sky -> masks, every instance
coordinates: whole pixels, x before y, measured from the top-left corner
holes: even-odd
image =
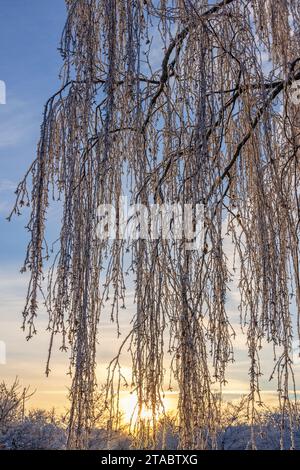
[[[17,375],[22,386],[30,385],[36,392],[31,401],[31,406],[46,408],[55,407],[61,411],[66,405],[66,392],[69,384],[68,371],[68,354],[58,352],[58,344],[53,358],[50,377],[46,378],[44,372],[49,338],[45,330],[47,325],[47,317],[42,308],[37,323],[38,334],[28,343],[21,328],[27,277],[20,272],[28,239],[25,228],[28,212],[8,223],[6,219],[12,207],[16,185],[34,158],[37,144],[44,105],[46,101],[59,87],[58,76],[62,60],[57,49],[66,14],[64,0],[0,0],[0,80],[5,81],[7,94],[5,105],[0,105],[0,342],[6,346],[6,364],[0,364],[0,379],[10,383]],[[249,365],[244,337],[238,333],[235,343],[237,354],[236,363],[230,367],[230,381],[225,392],[232,398],[247,392],[247,376]],[[100,325],[98,364],[99,381],[104,380],[107,362],[113,357],[118,345],[115,328],[104,315]],[[265,392],[270,398],[275,384],[269,384],[267,380],[271,372],[271,350],[267,347],[265,355],[266,374],[263,379]],[[236,287],[233,286],[229,299],[229,311],[234,322],[238,323],[238,297]],[[134,310],[133,298],[129,295],[126,312],[121,319],[124,337],[129,328],[129,320]],[[130,362],[126,356],[123,363],[126,371],[130,375]],[[49,224],[55,226],[55,214],[50,213]],[[169,403],[175,403],[175,398],[169,397]]]
[[[29,212],[9,223],[5,220],[12,206],[16,186],[35,156],[36,147],[39,136],[43,107],[47,99],[59,86],[58,76],[61,65],[61,59],[57,49],[66,16],[64,0],[0,0],[0,79],[6,83],[6,105],[0,105],[0,340],[6,344],[6,365],[0,364],[0,374],[2,379],[11,382],[17,375],[22,385],[31,385],[32,390],[38,389],[31,401],[36,406],[47,407],[61,403],[65,396],[67,382],[65,373],[66,359],[58,356],[54,372],[49,379],[45,378],[44,372],[48,338],[45,333],[46,315],[42,310],[38,323],[38,334],[32,342],[27,342],[21,329],[22,313],[26,291],[26,277],[19,272],[22,264],[28,239],[27,233],[24,228]]]

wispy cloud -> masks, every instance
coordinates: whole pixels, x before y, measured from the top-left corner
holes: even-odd
[[[8,179],[1,179],[0,177],[0,192],[7,191],[11,191],[15,189],[16,187],[16,182],[13,181]]]
[[[36,135],[36,130],[39,129],[39,117],[32,110],[30,103],[12,98],[11,101],[8,96],[7,104],[1,108],[0,119],[0,148],[3,149],[16,146],[32,140],[32,137]]]

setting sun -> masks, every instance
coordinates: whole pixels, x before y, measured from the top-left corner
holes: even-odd
[[[138,399],[136,393],[123,392],[120,398],[120,408],[122,415],[122,419],[125,424],[130,424],[134,425],[137,419],[138,415]],[[158,411],[156,417],[160,417],[164,412],[167,413],[174,412],[176,407],[176,400],[173,398],[165,396],[163,399],[163,404]],[[152,419],[152,411],[150,407],[143,406],[140,416],[142,420],[149,421]]]

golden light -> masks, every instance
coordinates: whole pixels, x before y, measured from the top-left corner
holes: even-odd
[[[137,420],[138,416],[138,399],[136,393],[123,392],[120,397],[120,410],[122,414],[122,418],[125,424],[130,424],[134,425]],[[157,412],[157,418],[165,412],[171,412],[175,410],[175,407],[172,399],[164,396],[163,401],[163,406]],[[144,406],[142,409],[140,416],[143,420],[147,421],[151,421],[153,417],[152,415],[152,411],[150,407]]]

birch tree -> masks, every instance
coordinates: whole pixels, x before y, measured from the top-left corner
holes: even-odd
[[[292,353],[293,341],[299,341],[300,280],[299,275],[299,144],[300,12],[298,0],[228,0],[208,2],[204,0],[67,0],[67,18],[60,44],[63,65],[60,73],[61,87],[46,103],[36,158],[18,187],[14,213],[19,214],[25,204],[31,207],[28,229],[30,236],[24,267],[31,274],[23,317],[23,327],[30,339],[36,332],[35,325],[41,291],[45,299],[49,318],[50,343],[47,374],[54,335],[61,335],[62,349],[69,349],[72,379],[68,446],[72,448],[84,448],[94,415],[94,401],[97,385],[95,370],[99,320],[105,306],[110,305],[112,319],[119,334],[119,320],[126,298],[126,273],[134,280],[136,308],[131,331],[123,342],[119,353],[110,364],[106,388],[111,426],[117,426],[119,418],[118,398],[123,382],[120,359],[123,348],[129,348],[132,356],[132,387],[138,395],[137,447],[152,447],[156,439],[158,415],[167,385],[164,363],[167,354],[171,357],[171,375],[178,391],[179,447],[204,449],[213,442],[220,416],[222,389],[227,377],[227,365],[235,358],[232,341],[234,333],[226,302],[232,271],[224,249],[224,232],[231,236],[239,273],[240,316],[247,340],[249,360],[248,420],[255,423],[258,404],[262,403],[260,379],[260,351],[264,341],[274,346],[274,374],[283,426],[288,416],[292,423],[295,410],[295,390]],[[97,238],[98,208],[101,204],[113,204],[118,218],[121,195],[129,195],[131,202],[149,207],[154,203],[202,204],[204,208],[204,232],[201,250],[187,250],[186,239],[126,240],[117,237],[113,240]],[[46,290],[42,287],[49,250],[45,238],[47,212],[52,199],[61,201],[62,213],[59,242]],[[143,406],[152,411],[151,425],[146,426],[142,417]]]

